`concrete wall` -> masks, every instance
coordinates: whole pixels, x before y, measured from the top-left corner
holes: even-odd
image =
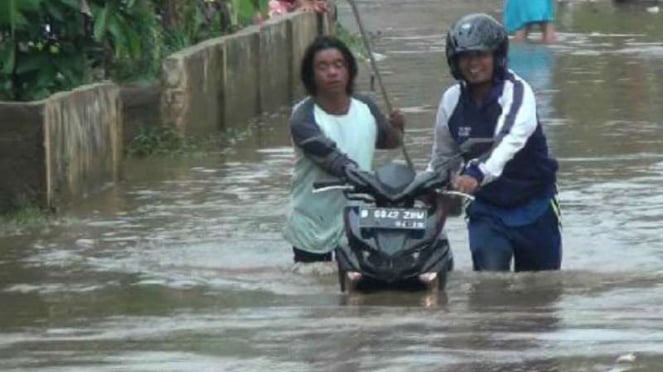
[[[290,85],[292,90],[292,98],[301,97],[306,93],[302,86],[300,78],[301,58],[304,54],[306,48],[314,39],[318,33],[318,22],[323,19],[315,16],[308,17],[292,17],[287,21],[291,25],[292,33],[292,41],[291,45],[292,51],[291,68],[291,81]]]
[[[161,110],[161,105],[162,89],[160,84],[156,83],[150,84],[134,84],[124,85],[120,87],[120,99],[122,103],[122,121],[123,125],[122,132],[124,145],[130,144],[133,140],[146,129],[150,128],[154,128],[162,125]]]
[[[46,205],[46,168],[44,151],[43,112],[43,103],[12,103],[0,102],[0,214],[29,204]]]
[[[260,39],[259,62],[259,99],[261,112],[272,112],[277,110],[282,106],[290,102],[292,94],[291,77],[292,71],[291,66],[293,59],[292,50],[292,22],[286,21],[277,18],[264,23],[260,29],[259,35]]]
[[[46,179],[47,205],[52,208],[57,207],[69,201],[96,191],[119,178],[120,164],[122,157],[122,126],[121,103],[119,97],[119,87],[111,82],[80,87],[70,92],[63,92],[52,95],[44,102],[44,144],[46,159]]]
[[[222,119],[221,115],[218,109],[222,104],[223,98],[223,86],[225,78],[224,63],[224,43],[219,39],[213,39],[183,50],[170,56],[164,61],[162,79],[162,112],[163,124],[177,129],[184,134],[203,134],[219,129]]]
[[[236,128],[257,115],[260,111],[260,77],[259,69],[261,56],[260,51],[260,27],[252,26],[236,34],[221,38],[225,50],[224,71],[225,80],[223,86],[223,97],[222,104],[217,108],[220,110],[222,119],[220,128]]]
[[[0,214],[27,205],[35,205],[45,208],[56,209],[69,201],[96,191],[118,179],[122,154],[122,119],[118,86],[110,83],[101,83],[55,94],[45,100],[25,103],[0,103],[0,194]]]
[[[327,30],[329,25],[318,26],[322,19],[311,13],[292,13],[268,21],[259,26],[251,26],[235,34],[213,39],[181,51],[168,57],[163,63],[163,113],[164,123],[178,129],[182,134],[207,133],[216,129],[235,128],[243,126],[261,112],[269,112],[292,103],[293,99],[303,94],[299,81],[299,61],[306,47],[317,35],[318,29]]]

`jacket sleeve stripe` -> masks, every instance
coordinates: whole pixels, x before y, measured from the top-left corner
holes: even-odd
[[[516,120],[516,117],[520,110],[523,103],[523,90],[524,90],[522,82],[518,81],[514,81],[513,92],[513,100],[509,111],[504,121],[504,124],[500,131],[500,139],[507,135],[513,126]]]
[[[524,147],[527,141],[537,127],[538,123],[536,115],[536,105],[533,93],[523,82],[517,79],[514,79],[506,81],[512,84],[512,89],[511,97],[505,97],[507,100],[505,107],[508,107],[505,115],[498,130],[496,141],[492,151],[488,155],[481,158],[479,168],[484,175],[483,184],[489,183],[501,175],[503,170],[506,165],[515,155],[520,150]]]
[[[436,118],[434,132],[434,138],[431,159],[427,167],[427,171],[434,171],[438,172],[451,170],[454,171],[460,166],[460,158],[452,164],[448,163],[459,151],[458,146],[452,136],[449,129],[449,113],[452,113],[458,103],[460,92],[458,85],[444,93],[440,101]]]

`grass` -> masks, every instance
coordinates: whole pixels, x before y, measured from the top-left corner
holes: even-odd
[[[48,221],[49,217],[48,213],[36,206],[32,205],[28,205],[17,209],[11,212],[0,215],[0,224],[4,227],[11,227],[30,226],[42,224]]]
[[[127,156],[140,158],[149,157],[167,157],[188,156],[211,153],[226,149],[232,146],[239,141],[246,138],[252,134],[257,124],[252,122],[243,128],[230,128],[225,130],[220,133],[204,137],[196,136],[187,136],[181,135],[178,131],[173,128],[163,127],[144,127],[128,146],[127,151]]]
[[[173,128],[163,127],[144,127],[136,137],[132,140],[127,149],[127,154],[132,157],[167,156],[173,156],[191,154],[209,151],[213,144],[213,140],[208,138],[192,137],[181,135],[178,131]]]

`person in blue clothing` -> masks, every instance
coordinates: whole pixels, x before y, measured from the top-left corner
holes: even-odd
[[[559,164],[551,157],[541,123],[538,118],[535,97],[528,83],[507,68],[508,36],[505,29],[493,18],[485,14],[470,14],[454,23],[447,34],[446,55],[451,74],[458,82],[445,91],[439,105],[435,126],[433,149],[429,169],[439,172],[456,172],[451,183],[456,190],[476,196],[466,209],[468,219],[469,241],[474,270],[507,271],[511,269],[511,260],[515,271],[557,270],[561,268],[562,252],[559,206],[556,199],[556,175]],[[492,144],[478,154],[460,153],[460,145],[469,139],[479,143],[481,139],[490,139]],[[454,170],[448,165],[460,155],[464,158],[460,170]]]
[[[555,17],[555,0],[505,0],[504,11],[504,24],[508,33],[514,35],[514,40],[523,40],[527,39],[534,25],[538,25],[541,30],[543,42],[548,43],[554,42],[556,38],[554,23]]]

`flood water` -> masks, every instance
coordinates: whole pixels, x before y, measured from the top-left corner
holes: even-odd
[[[663,364],[663,182],[663,15],[646,12],[647,5],[617,6],[611,1],[569,1],[558,4],[559,42],[549,47],[536,43],[512,45],[510,65],[533,85],[552,150],[560,162],[559,185],[563,211],[564,259],[561,272],[526,274],[481,274],[472,272],[463,219],[449,220],[448,229],[457,264],[444,295],[390,291],[348,296],[339,292],[335,272],[325,265],[292,270],[290,246],[281,238],[292,157],[287,128],[287,111],[266,118],[223,151],[202,156],[127,161],[124,180],[119,186],[84,201],[47,226],[5,230],[0,237],[0,371],[19,371],[314,371],[661,371]],[[500,17],[500,0],[360,0],[360,8],[368,29],[376,35],[375,51],[387,57],[379,63],[389,92],[408,120],[406,144],[419,170],[427,163],[432,139],[433,119],[441,91],[450,83],[443,51],[443,36],[451,21],[470,11],[485,11]],[[339,3],[340,22],[355,29],[348,5]],[[377,163],[401,158],[398,151],[380,153]],[[360,91],[367,88],[365,74],[360,81]]]

